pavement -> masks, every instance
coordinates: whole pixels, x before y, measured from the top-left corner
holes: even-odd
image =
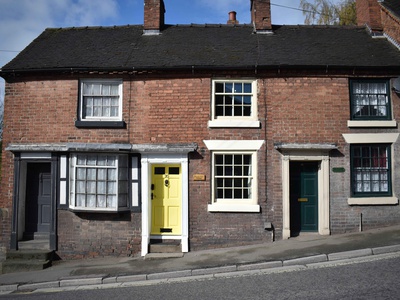
[[[303,234],[298,237],[274,242],[254,245],[191,252],[178,255],[153,255],[149,257],[107,257],[77,260],[55,261],[51,267],[44,270],[0,275],[0,295],[12,293],[38,291],[52,289],[57,291],[78,288],[101,288],[122,286],[131,283],[150,283],[154,281],[167,280],[183,278],[208,278],[228,273],[230,274],[244,272],[289,268],[295,266],[307,266],[311,264],[325,263],[391,254],[400,254],[400,225],[360,232],[322,236],[313,233]]]

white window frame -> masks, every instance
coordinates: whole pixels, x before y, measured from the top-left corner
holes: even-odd
[[[129,193],[128,189],[129,181],[128,175],[129,169],[129,157],[125,154],[101,153],[73,153],[70,157],[70,195],[69,208],[72,210],[81,211],[116,212],[130,209],[129,208]],[[76,176],[78,168],[96,168],[111,169],[115,169],[117,178],[116,183],[116,192],[115,194],[117,198],[115,207],[97,207],[78,206],[76,196]],[[96,166],[86,165],[78,166],[77,163],[78,156],[82,156],[80,155],[87,156],[93,155],[100,156],[115,156],[115,166]],[[120,194],[120,188],[121,172],[126,172],[126,193],[124,193],[126,198],[124,202],[121,201]],[[120,161],[122,159],[126,161],[126,165],[121,168]],[[120,156],[124,156],[123,158]]]
[[[101,121],[122,121],[122,110],[123,88],[123,79],[81,79],[80,84],[80,88],[79,111],[79,119],[86,122]],[[84,94],[83,96],[84,87],[83,89],[85,83],[94,84],[94,83],[101,84],[118,84],[118,93],[119,97],[118,102],[118,116],[114,117],[94,116],[85,116],[84,111],[85,111],[84,100]]]
[[[237,79],[233,80],[229,79],[212,79],[211,112],[211,119],[208,123],[208,127],[235,127],[256,128],[260,128],[260,121],[256,118],[258,118],[257,91],[257,79]],[[252,89],[252,93],[250,94],[252,98],[251,103],[251,116],[216,116],[216,103],[215,99],[216,93],[216,83],[251,83]]]
[[[261,147],[264,142],[263,140],[208,140],[204,142],[211,153],[211,204],[208,205],[208,212],[260,212],[260,207],[258,203],[258,172],[257,168],[258,164],[258,157],[257,152]],[[252,187],[251,198],[239,200],[216,199],[215,172],[215,154],[250,154],[252,159]]]

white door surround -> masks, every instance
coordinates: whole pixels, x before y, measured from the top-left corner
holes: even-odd
[[[291,237],[290,222],[290,161],[314,161],[319,163],[318,174],[318,233],[321,235],[330,235],[330,214],[329,210],[330,204],[329,167],[330,169],[329,150],[337,149],[335,145],[325,144],[281,144],[274,147],[281,152],[282,156],[282,205],[283,203],[282,213],[283,219],[282,238],[287,239]]]
[[[141,158],[142,198],[141,196],[142,208],[142,225],[141,248],[141,255],[144,256],[148,253],[148,247],[151,236],[150,232],[151,230],[151,205],[150,201],[151,187],[151,168],[153,164],[180,164],[182,173],[181,180],[182,210],[181,214],[182,226],[182,234],[178,236],[168,236],[164,238],[181,239],[182,252],[188,252],[189,248],[188,242],[189,230],[189,224],[188,215],[189,217],[188,204],[189,193],[188,184],[189,180],[188,173],[188,153],[168,154],[154,153],[152,154],[142,154]]]

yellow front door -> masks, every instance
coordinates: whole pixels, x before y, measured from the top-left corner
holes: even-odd
[[[177,235],[181,234],[181,169],[180,165],[152,165],[152,174],[151,193],[152,221],[151,234],[158,235]]]

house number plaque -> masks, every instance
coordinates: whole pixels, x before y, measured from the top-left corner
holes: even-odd
[[[205,181],[206,179],[206,175],[202,174],[194,174],[193,176],[193,180],[196,181]]]

